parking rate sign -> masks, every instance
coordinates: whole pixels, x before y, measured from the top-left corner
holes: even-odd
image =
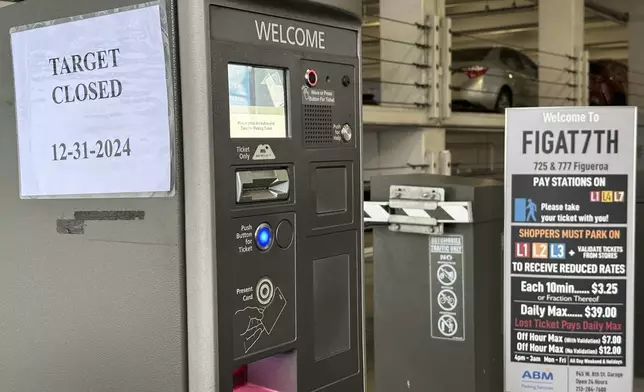
[[[505,271],[505,391],[606,392],[631,392],[633,387],[634,291],[634,240],[636,132],[637,109],[628,107],[594,107],[509,109],[506,114],[505,207],[504,261]]]

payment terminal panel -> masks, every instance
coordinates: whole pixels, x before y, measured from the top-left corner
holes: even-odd
[[[3,170],[0,207],[3,213],[0,248],[0,392],[363,392],[361,155],[359,40],[361,25],[361,0],[175,0],[153,1],[119,0],[31,0],[0,8],[0,166]],[[48,185],[95,185],[84,197],[60,189],[35,191],[37,199],[21,199],[20,153],[26,147],[57,156],[40,154],[28,173],[47,176],[54,167],[66,172]],[[125,144],[122,132],[132,129],[131,156],[73,160],[72,144],[93,143],[96,130],[109,129]],[[122,95],[105,100],[59,104],[51,100],[51,89],[117,78],[123,81]],[[86,117],[72,127],[50,126],[67,113],[78,112]],[[152,168],[163,168],[143,191],[135,174]],[[65,58],[70,68],[89,71],[63,75],[51,66]],[[80,172],[95,174],[92,184],[77,180]],[[60,143],[66,143],[69,159],[61,161]],[[37,137],[24,139],[26,122]],[[70,139],[71,131],[88,135],[86,139]],[[119,179],[109,187],[106,180],[116,172]],[[113,59],[110,70],[100,64]]]
[[[218,190],[215,198],[216,240],[216,310],[220,391],[231,391],[238,378],[232,375],[241,368],[245,370],[247,384],[281,392],[326,390],[351,392],[363,390],[362,360],[362,281],[361,260],[362,238],[360,138],[360,79],[357,52],[359,22],[343,12],[316,3],[302,1],[290,3],[289,10],[236,2],[215,3],[209,8],[212,101],[214,180]]]

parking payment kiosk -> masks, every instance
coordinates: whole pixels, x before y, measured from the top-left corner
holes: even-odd
[[[4,215],[0,228],[0,391],[95,392],[311,392],[356,392],[364,390],[362,253],[363,247],[361,148],[360,0],[263,0],[114,0],[30,0],[0,9],[0,150],[0,208]]]
[[[358,391],[363,389],[362,356],[361,254],[362,250],[360,80],[360,64],[358,58],[359,18],[345,9],[314,1],[280,2],[271,7],[264,2],[221,2],[199,3],[191,10],[179,8],[179,16],[184,12],[202,13],[208,34],[199,44],[204,58],[191,58],[192,42],[181,55],[183,96],[197,94],[195,100],[208,96],[209,127],[213,161],[214,267],[217,374],[220,391],[231,391],[235,382],[282,392],[299,391]],[[201,107],[189,107],[184,100],[184,115],[199,119]],[[186,62],[204,62],[209,66],[203,69]],[[187,25],[203,27],[202,22],[194,23],[186,18]],[[180,19],[180,38],[184,21]]]

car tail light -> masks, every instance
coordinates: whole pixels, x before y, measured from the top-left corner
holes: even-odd
[[[488,67],[478,66],[471,66],[473,67],[469,67],[461,68],[461,72],[463,72],[468,78],[473,79],[482,76],[488,71]]]

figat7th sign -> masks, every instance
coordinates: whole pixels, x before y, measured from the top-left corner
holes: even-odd
[[[606,392],[631,392],[633,387],[634,291],[634,236],[636,139],[637,109],[628,107],[608,108],[567,107],[510,109],[506,115],[505,233],[504,237],[505,295],[505,391]]]

